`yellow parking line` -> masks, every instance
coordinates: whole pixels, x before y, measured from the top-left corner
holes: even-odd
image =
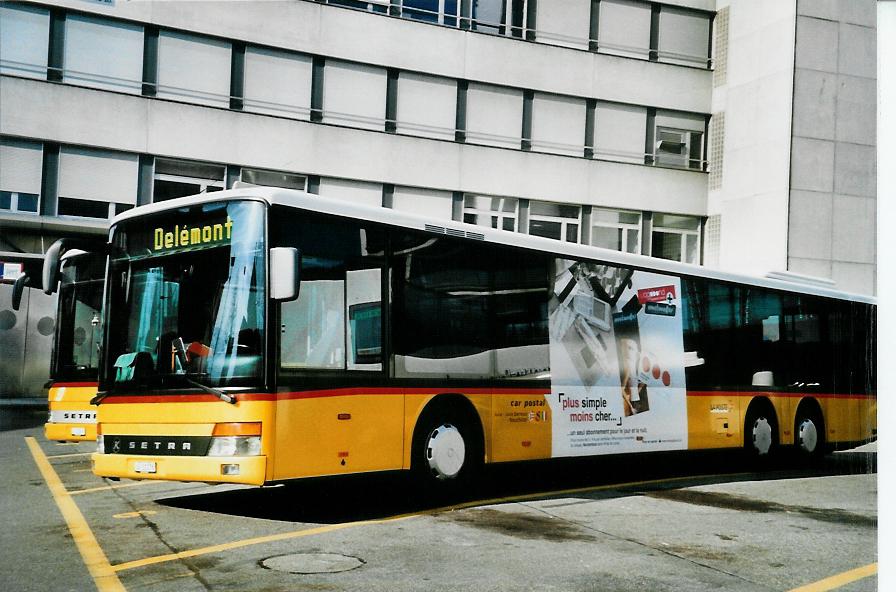
[[[790,590],[789,592],[826,592],[841,587],[858,580],[871,576],[876,575],[878,570],[877,562],[871,564],[834,575],[819,581]]]
[[[354,527],[397,521],[417,516],[417,514],[409,514],[377,520],[371,520],[329,525],[242,540],[201,548],[137,560],[112,566],[111,569],[116,572],[154,564],[239,548],[259,544],[279,541],[326,533]]]
[[[114,572],[107,558],[95,538],[89,526],[77,506],[72,499],[47,458],[34,438],[29,436],[25,438],[34,459],[57,505],[65,520],[85,564],[93,578],[99,592],[117,592],[126,590]]]

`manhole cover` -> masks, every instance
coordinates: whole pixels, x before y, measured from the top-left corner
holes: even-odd
[[[299,553],[272,557],[262,560],[261,564],[264,568],[295,574],[337,573],[352,570],[364,565],[364,561],[356,557],[332,553]]]

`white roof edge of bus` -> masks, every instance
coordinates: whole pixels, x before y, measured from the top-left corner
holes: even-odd
[[[80,249],[71,249],[63,252],[60,258],[61,262],[67,259],[84,255],[88,254],[88,252]]]
[[[426,225],[460,230],[481,235],[489,242],[550,252],[558,255],[599,260],[621,265],[648,269],[652,271],[686,275],[747,284],[779,290],[845,299],[876,305],[876,299],[866,295],[851,293],[807,282],[806,283],[727,272],[690,264],[572,243],[469,224],[462,222],[427,217],[392,209],[353,203],[295,190],[272,187],[252,186],[177,198],[134,208],[115,216],[110,223],[110,229],[119,223],[134,217],[217,201],[253,198],[275,205],[293,206],[346,217],[412,228],[423,231]],[[800,274],[789,274],[797,278]]]

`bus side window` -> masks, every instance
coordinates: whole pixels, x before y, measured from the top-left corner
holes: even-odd
[[[346,290],[345,307],[347,354],[347,369],[352,370],[382,370],[382,364],[382,271],[378,268],[349,270],[346,275]]]
[[[382,370],[382,273],[385,245],[384,234],[381,230],[354,222],[339,221],[306,214],[299,219],[285,211],[282,216],[272,217],[274,246],[297,247],[302,254],[301,284],[298,298],[294,301],[280,303],[280,369],[285,370]]]

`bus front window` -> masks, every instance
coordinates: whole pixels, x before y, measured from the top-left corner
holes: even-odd
[[[64,260],[59,291],[59,313],[57,317],[56,342],[52,374],[56,381],[95,381],[99,362],[101,335],[100,316],[103,288],[104,258],[88,253],[83,253]]]
[[[143,220],[133,228],[124,223],[115,232],[114,243],[122,252],[114,258],[110,271],[109,325],[108,330],[109,356],[105,371],[105,388],[182,388],[196,382],[208,387],[257,386],[263,377],[265,256],[264,243],[264,206],[256,202],[226,202],[181,209]]]

